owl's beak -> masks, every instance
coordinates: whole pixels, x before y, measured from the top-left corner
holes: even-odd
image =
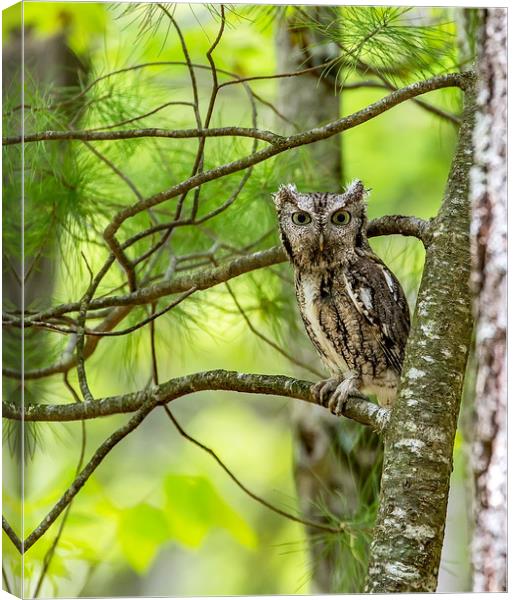
[[[321,232],[319,236],[319,248],[321,252],[323,251],[324,247],[324,234]]]

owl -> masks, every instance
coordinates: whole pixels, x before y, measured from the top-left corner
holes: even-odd
[[[308,334],[331,377],[316,384],[312,390],[319,403],[329,408],[332,413],[340,416],[349,395],[374,394],[381,406],[391,407],[396,395],[410,324],[409,310],[403,289],[395,276],[372,250],[367,240],[366,191],[361,181],[356,179],[341,193],[299,193],[294,185],[282,186],[273,196],[278,216],[281,240],[287,255],[294,268],[296,295],[301,316]]]

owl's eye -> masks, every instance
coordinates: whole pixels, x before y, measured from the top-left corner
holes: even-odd
[[[308,212],[300,211],[292,214],[292,220],[294,224],[299,225],[306,225],[310,223],[312,219]]]
[[[344,210],[337,210],[332,214],[331,218],[331,222],[336,225],[340,226],[341,225],[345,225],[349,223],[351,219],[351,216],[349,212]]]

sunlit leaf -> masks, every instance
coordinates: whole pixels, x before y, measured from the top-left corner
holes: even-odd
[[[136,572],[141,574],[147,571],[162,544],[170,539],[170,532],[167,519],[162,511],[146,503],[142,503],[121,512],[118,523],[118,538],[123,554],[130,565]]]
[[[253,531],[240,515],[224,501],[208,479],[203,477],[173,474],[168,476],[164,483],[167,502],[166,507],[166,515],[174,536],[185,545],[193,547],[199,546],[210,529],[220,527],[225,529],[241,544],[253,548],[256,544],[256,537]]]

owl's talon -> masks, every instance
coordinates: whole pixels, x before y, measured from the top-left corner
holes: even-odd
[[[345,395],[340,394],[335,391],[332,395],[328,404],[328,408],[333,415],[337,416],[341,416],[345,413],[345,409],[349,394]]]
[[[359,385],[360,381],[357,375],[351,373],[346,379],[334,377],[320,381],[315,385],[312,391],[320,404],[329,409],[329,411],[338,417],[342,416],[345,412],[347,402],[350,396],[359,396],[361,393],[359,389]]]
[[[325,407],[328,407],[330,399],[337,388],[341,383],[341,379],[333,377],[319,382],[312,387],[312,393],[314,397],[317,401],[317,403]]]

